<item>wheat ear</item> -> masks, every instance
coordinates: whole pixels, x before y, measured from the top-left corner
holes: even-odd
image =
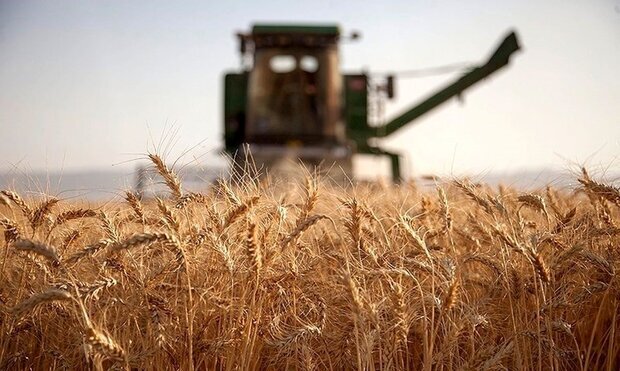
[[[56,248],[42,243],[26,239],[19,239],[11,245],[18,250],[23,251],[30,252],[41,256],[55,263],[59,263],[59,257]]]
[[[163,178],[166,185],[169,189],[173,196],[177,199],[181,197],[182,193],[181,182],[173,171],[167,167],[162,159],[159,155],[155,154],[149,154],[148,156],[154,165],[158,172]]]
[[[40,305],[48,302],[59,301],[65,301],[69,300],[73,298],[71,294],[68,291],[59,289],[50,289],[46,291],[35,295],[34,295],[15,306],[12,310],[13,315],[17,317],[21,316],[25,313],[30,311]]]

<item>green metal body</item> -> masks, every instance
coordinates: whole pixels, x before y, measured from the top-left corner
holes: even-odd
[[[346,138],[355,153],[387,156],[390,160],[393,179],[397,182],[401,180],[400,157],[397,153],[388,152],[373,144],[373,139],[387,137],[454,97],[460,97],[467,89],[508,65],[511,57],[520,47],[515,33],[511,31],[485,63],[473,68],[448,85],[381,126],[370,126],[368,119],[368,76],[364,74],[342,74],[342,116],[346,129]],[[340,33],[337,25],[259,25],[254,26],[250,35],[239,35],[242,42],[242,53],[246,53],[246,41],[252,39],[255,48],[269,48],[294,43],[296,48],[307,44],[308,48],[321,48],[328,44],[333,45]],[[251,70],[225,74],[224,101],[224,132],[226,153],[234,154],[246,140],[246,133],[248,98],[248,84]]]
[[[339,27],[333,24],[317,25],[289,24],[257,24],[252,27],[252,35],[273,34],[285,35],[294,34],[319,35],[338,36],[340,33]]]
[[[225,148],[228,153],[233,153],[238,147],[244,143],[244,136],[247,96],[247,73],[230,73],[225,75],[224,102],[224,130]]]

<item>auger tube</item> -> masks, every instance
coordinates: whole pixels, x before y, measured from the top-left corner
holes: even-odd
[[[400,129],[406,126],[413,121],[454,97],[459,96],[467,89],[494,73],[508,65],[510,58],[516,51],[520,50],[518,39],[516,34],[513,30],[505,38],[486,63],[474,68],[460,77],[460,78],[426,99],[412,108],[393,119],[383,126],[375,127],[369,137],[380,138],[389,136]]]

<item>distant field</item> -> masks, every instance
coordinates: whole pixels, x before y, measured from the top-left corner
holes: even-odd
[[[0,304],[0,369],[259,369],[377,369],[516,370],[520,369],[613,370],[620,368],[618,312],[620,287],[616,274],[620,261],[620,189],[592,178],[585,169],[573,181],[575,189],[548,187],[532,194],[521,189],[454,180],[421,187],[413,181],[399,186],[372,183],[341,189],[309,175],[299,183],[285,184],[241,175],[236,181],[220,181],[201,193],[189,191],[157,155],[151,159],[168,189],[164,198],[140,200],[133,192],[124,193],[125,200],[89,204],[4,190],[0,198],[0,225],[2,229]]]
[[[37,195],[46,194],[65,199],[70,198],[92,201],[105,201],[114,198],[120,198],[125,190],[134,188],[136,183],[137,167],[122,170],[90,171],[54,171],[46,172],[10,171],[0,172],[0,189],[11,189],[26,195]],[[542,169],[537,170],[510,172],[490,172],[478,174],[469,174],[478,182],[482,182],[494,187],[500,184],[525,190],[544,189],[547,185],[551,185],[560,190],[571,188],[577,185],[576,178],[567,171]],[[183,168],[179,175],[183,182],[184,189],[188,191],[201,191],[221,175],[227,173],[227,168],[220,166],[205,166],[204,168],[194,167]],[[435,182],[427,175],[419,174],[413,180],[422,188],[434,188]],[[165,187],[148,187],[149,191],[165,191]],[[158,182],[159,178],[153,179]]]

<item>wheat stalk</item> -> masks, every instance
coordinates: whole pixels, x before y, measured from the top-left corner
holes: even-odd
[[[252,222],[248,222],[246,240],[246,249],[249,260],[251,262],[251,266],[254,271],[256,276],[258,277],[260,273],[262,267],[263,261],[261,249],[258,243],[256,235],[256,224]]]
[[[17,240],[20,238],[21,234],[19,226],[16,222],[11,220],[7,218],[0,218],[0,224],[5,230],[4,234],[5,242],[8,244]]]
[[[42,202],[30,215],[30,222],[33,230],[37,229],[43,222],[46,216],[51,213],[52,208],[60,201],[55,198],[51,198]]]
[[[237,220],[246,214],[257,202],[260,196],[253,196],[244,202],[240,205],[233,208],[225,217],[221,227],[222,230],[226,229],[227,227],[231,225]]]
[[[68,222],[69,221],[84,218],[92,218],[97,217],[97,211],[90,209],[83,209],[79,208],[81,209],[76,209],[65,211],[57,215],[53,226],[54,228]]]
[[[13,247],[18,250],[33,253],[37,255],[41,256],[50,261],[54,263],[59,263],[59,257],[56,248],[42,243],[26,239],[20,239],[12,243]]]
[[[126,362],[125,350],[109,336],[93,327],[87,327],[85,336],[85,340],[88,345],[92,347],[96,354],[118,362]]]
[[[163,216],[163,220],[170,230],[176,232],[178,235],[180,228],[180,223],[172,211],[161,198],[156,198],[157,204],[159,209]]]
[[[23,215],[29,218],[32,213],[32,210],[21,197],[18,193],[8,190],[1,190],[0,194],[4,195],[5,197],[19,207],[20,210],[22,211]]]
[[[323,219],[328,219],[328,217],[324,215],[311,215],[306,218],[298,223],[295,228],[290,232],[286,238],[284,238],[280,244],[282,249],[284,249],[290,244],[294,244],[297,239],[301,236],[301,234],[319,221]]]
[[[101,221],[102,228],[106,235],[106,238],[115,242],[119,241],[120,237],[120,234],[117,227],[112,219],[108,215],[104,210],[99,214],[99,218]]]
[[[13,307],[11,311],[15,317],[21,317],[22,315],[35,309],[36,307],[45,303],[57,301],[67,301],[73,298],[71,294],[68,291],[59,289],[50,289],[43,292],[32,296]]]
[[[108,239],[103,239],[93,244],[88,246],[75,253],[65,260],[66,264],[72,264],[76,263],[82,259],[87,256],[91,256],[98,252],[115,243],[115,241]]]
[[[161,242],[168,247],[172,247],[175,251],[180,249],[180,244],[177,238],[167,233],[143,233],[134,235],[123,241],[113,244],[109,249],[110,252],[118,252],[120,251],[138,247],[148,245],[154,242]]]
[[[149,159],[151,160],[159,174],[163,178],[166,185],[176,200],[178,199],[183,195],[180,181],[174,172],[166,166],[164,162],[160,156],[156,154],[148,154]]]
[[[145,224],[146,220],[144,209],[141,202],[139,197],[135,192],[127,191],[125,193],[125,200],[132,210],[137,219],[143,224]]]

